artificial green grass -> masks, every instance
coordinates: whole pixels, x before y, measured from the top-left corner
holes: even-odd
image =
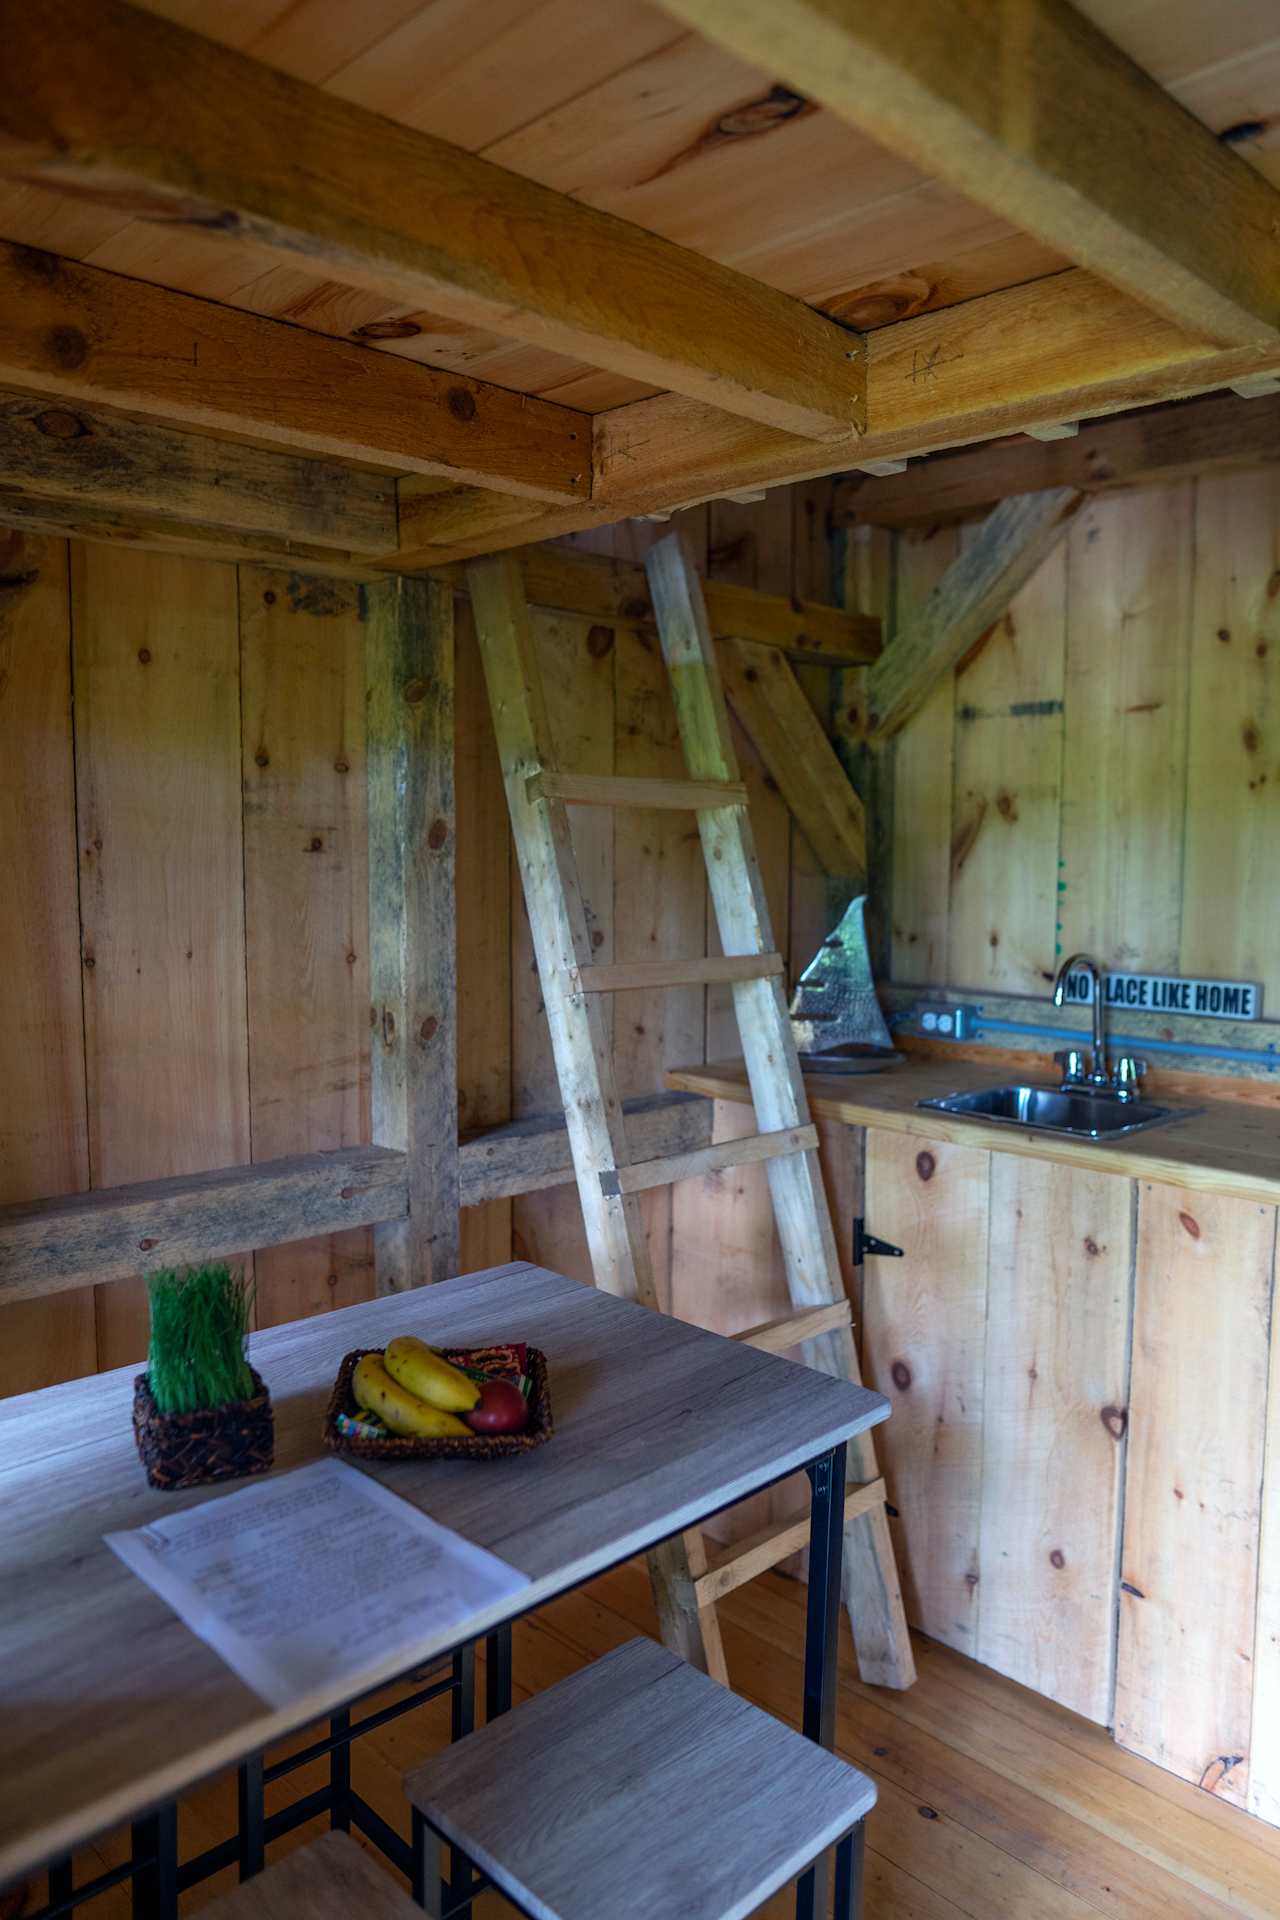
[[[252,1398],[255,1388],[245,1354],[252,1293],[243,1278],[223,1263],[194,1268],[158,1270],[147,1277],[151,1328],[147,1370],[150,1393],[159,1412],[166,1414],[213,1410]]]

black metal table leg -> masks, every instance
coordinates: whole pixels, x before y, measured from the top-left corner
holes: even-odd
[[[839,1607],[841,1593],[846,1447],[842,1444],[806,1467],[812,1490],[805,1648],[803,1730],[805,1736],[830,1749],[834,1743],[837,1689]],[[797,1885],[796,1920],[815,1920],[826,1913],[828,1862],[826,1856],[803,1874]]]
[[[238,1812],[239,1878],[243,1881],[262,1871],[265,1865],[265,1827],[264,1756],[259,1752],[242,1763],[238,1770]]]
[[[486,1636],[486,1651],[485,1717],[487,1723],[510,1711],[512,1703],[512,1627],[508,1624]]]
[[[862,1908],[865,1844],[865,1822],[861,1822],[837,1845],[836,1856],[833,1920],[861,1920]]]
[[[176,1802],[168,1802],[146,1819],[133,1823],[131,1831],[131,1852],[135,1865],[132,1889],[132,1920],[178,1920],[178,1811]]]
[[[476,1642],[470,1642],[455,1653],[453,1660],[453,1682],[451,1738],[454,1743],[463,1738],[474,1729],[475,1721],[476,1687],[475,1665],[476,1659]]]
[[[350,1830],[351,1810],[351,1712],[345,1709],[329,1718],[330,1737],[337,1742],[330,1752],[330,1783],[331,1799],[330,1822],[332,1829],[345,1832]]]
[[[55,1907],[65,1903],[70,1904],[74,1895],[73,1859],[69,1856],[50,1865],[47,1876],[48,1882],[48,1904]]]

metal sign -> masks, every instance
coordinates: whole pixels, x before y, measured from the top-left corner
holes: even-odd
[[[1171,1014],[1234,1020],[1258,1020],[1262,1011],[1262,990],[1259,984],[1114,971],[1105,975],[1105,997],[1108,1008],[1156,1014]],[[1064,1004],[1088,1005],[1092,1004],[1092,980],[1087,973],[1077,971],[1068,976],[1064,990]]]

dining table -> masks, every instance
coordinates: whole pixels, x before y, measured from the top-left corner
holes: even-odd
[[[547,1443],[515,1457],[351,1462],[432,1519],[517,1569],[529,1583],[463,1619],[415,1628],[412,1639],[370,1652],[357,1697],[341,1673],[279,1706],[259,1697],[107,1544],[105,1536],[225,1495],[235,1482],[169,1492],[148,1485],[130,1426],[135,1366],[0,1401],[0,1890],[47,1869],[46,1920],[57,1920],[109,1884],[130,1881],[135,1920],[173,1920],[184,1888],[231,1864],[252,1875],[272,1838],[318,1813],[362,1831],[403,1870],[408,1847],[352,1788],[351,1741],[402,1708],[400,1701],[358,1717],[353,1710],[377,1689],[413,1678],[408,1704],[450,1690],[455,1738],[473,1725],[474,1647],[486,1642],[488,1714],[510,1706],[510,1629],[514,1619],[802,1469],[811,1487],[803,1700],[796,1703],[805,1734],[830,1746],[833,1742],[847,1442],[889,1413],[882,1395],[600,1291],[520,1260],[252,1334],[249,1357],[273,1396],[277,1476],[325,1457],[325,1413],[343,1355],[410,1333],[439,1348],[523,1341],[546,1354],[555,1431]],[[177,1801],[197,1783],[231,1768],[239,1771],[238,1830],[194,1860],[179,1858]],[[267,1818],[263,1787],[293,1763],[266,1764],[267,1749],[317,1722],[327,1727],[301,1758],[329,1756],[328,1784]],[[75,1884],[72,1857],[100,1834],[128,1825],[132,1839],[123,1865]],[[813,1911],[813,1879],[799,1909]]]

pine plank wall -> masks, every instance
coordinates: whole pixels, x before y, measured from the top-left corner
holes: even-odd
[[[369,1136],[363,628],[358,587],[284,572],[13,534],[0,536],[0,866],[7,891],[0,919],[0,1204],[355,1142]],[[459,1070],[464,1127],[559,1107],[523,907],[514,888],[507,824],[474,636],[460,617],[457,704]],[[559,751],[575,770],[657,775],[679,766],[673,719],[657,644],[577,620],[538,616]],[[591,810],[574,822],[600,960],[701,955],[710,936],[697,834],[683,817]],[[139,1360],[146,1342],[141,1283],[115,1282],[0,1309],[0,1394]],[[717,578],[832,600],[826,484],[683,516],[698,558]],[[658,1090],[664,1067],[734,1050],[731,1012],[723,990],[616,996],[616,1037],[623,1094]],[[371,1237],[359,1231],[253,1255],[259,1324],[272,1325],[371,1295]],[[777,931],[804,964],[825,930],[828,891],[748,743],[740,739]],[[575,1193],[571,1187],[464,1214],[463,1265],[474,1268],[519,1253],[588,1277]],[[634,524],[580,543],[635,556],[666,527]],[[651,1232],[660,1272],[668,1273],[671,1198],[650,1196]],[[831,675],[816,669],[813,697],[829,700]]]
[[[1265,1019],[1280,1012],[1280,469],[1272,468],[1093,498],[973,662],[949,677],[899,738],[895,753],[892,866],[892,976],[894,981],[1043,996],[1063,953],[1083,947],[1115,967],[1260,981]],[[929,592],[964,537],[954,528],[900,539],[897,570],[898,622]]]

